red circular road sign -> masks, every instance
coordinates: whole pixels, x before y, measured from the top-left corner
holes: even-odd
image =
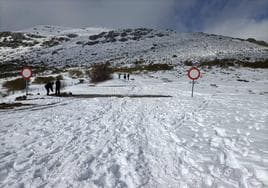
[[[195,80],[200,79],[198,78],[202,75],[201,74],[199,69],[195,67],[191,67],[188,71],[188,76],[191,80]]]
[[[29,80],[32,76],[32,70],[30,68],[26,67],[21,70],[21,75],[24,79]]]

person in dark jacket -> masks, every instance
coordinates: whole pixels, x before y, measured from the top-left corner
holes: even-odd
[[[46,92],[47,90],[47,95],[49,95],[50,89],[52,93],[53,91],[53,84],[55,83],[51,82],[48,82],[45,86]]]
[[[127,78],[129,81],[130,75],[130,74],[127,74]]]
[[[60,94],[61,83],[59,79],[57,79],[56,82],[56,88],[55,92],[57,92],[55,94],[59,96]]]

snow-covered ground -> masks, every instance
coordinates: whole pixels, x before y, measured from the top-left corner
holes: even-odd
[[[130,187],[232,187],[250,187],[255,188],[268,186],[268,106],[267,93],[268,75],[266,69],[246,69],[228,70],[214,69],[208,72],[203,70],[203,76],[195,85],[194,98],[191,98],[191,84],[185,74],[185,69],[177,72],[162,72],[140,75],[130,75],[134,80],[127,81],[118,79],[116,75],[113,80],[91,87],[86,84],[76,84],[68,80],[69,86],[64,89],[75,94],[106,94],[141,95],[145,94],[156,95],[170,95],[170,98],[133,98],[129,97],[119,98],[114,97],[98,98],[61,98],[44,95],[43,86],[31,86],[31,93],[42,92],[40,96],[34,95],[26,102],[37,105],[8,110],[0,110],[0,187]],[[246,82],[237,81],[238,77],[250,81]],[[2,102],[13,99],[12,97],[2,98]]]

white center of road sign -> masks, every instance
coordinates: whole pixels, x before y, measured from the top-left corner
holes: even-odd
[[[20,74],[21,74],[21,75],[24,79],[29,80],[32,76],[32,70],[29,68],[23,68],[23,69]]]
[[[195,69],[191,70],[193,71],[190,71],[190,76],[193,78],[197,78],[199,76],[199,72]]]
[[[28,69],[24,69],[22,73],[23,77],[27,78],[31,76],[31,71]]]
[[[193,80],[195,80],[199,79],[200,75],[200,70],[198,68],[194,67],[192,67],[192,68],[188,70],[188,77]]]

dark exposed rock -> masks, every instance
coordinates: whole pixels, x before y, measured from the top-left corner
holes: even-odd
[[[118,41],[114,38],[108,38],[102,42],[105,43],[109,43],[112,42],[110,43],[115,42]]]
[[[0,38],[4,38],[3,39],[0,43],[0,47],[7,47],[16,48],[20,46],[27,47],[33,46],[37,44],[38,44],[38,42],[34,40],[30,37],[27,35],[23,33],[17,32],[0,32]]]
[[[132,29],[124,29],[123,31],[128,33],[132,32]]]
[[[54,38],[54,40],[57,40],[61,42],[65,42],[70,41],[70,39],[66,37],[57,37],[59,38]]]
[[[130,39],[135,40],[139,40],[141,38],[137,36],[135,36]]]
[[[125,42],[129,40],[126,38],[120,38],[119,41],[121,42]]]
[[[75,38],[79,36],[76,34],[71,33],[66,35],[66,36],[70,38]]]
[[[83,41],[77,41],[76,44],[81,45],[83,44]]]
[[[94,45],[99,43],[99,41],[90,41],[86,43],[84,44],[86,45]]]
[[[157,33],[156,36],[161,37],[166,36],[162,33]]]
[[[126,37],[128,34],[126,32],[122,32],[120,36],[122,37]]]
[[[96,40],[101,37],[98,35],[92,35],[88,37],[90,38],[88,39],[92,40]]]
[[[26,35],[31,38],[46,38],[43,36],[34,34],[28,33]]]
[[[107,35],[105,35],[105,38],[114,38],[120,35],[120,34],[114,31],[109,31]]]

